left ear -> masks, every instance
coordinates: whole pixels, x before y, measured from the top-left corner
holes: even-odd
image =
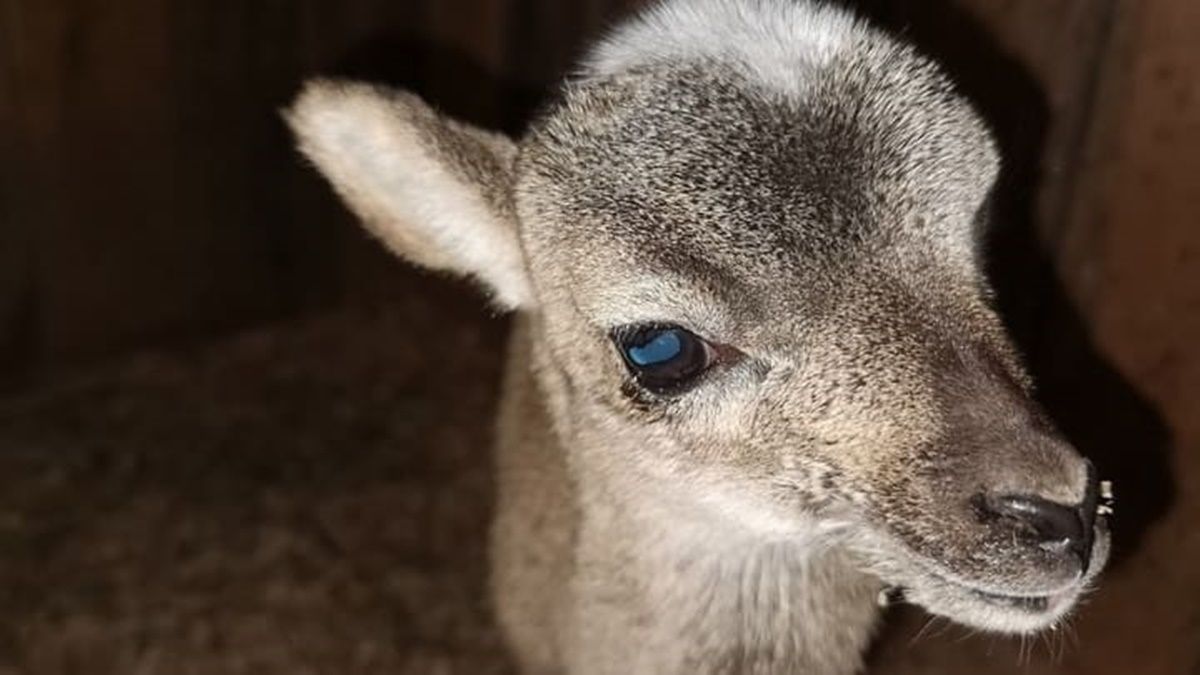
[[[299,146],[371,231],[396,254],[419,265],[473,277],[491,290],[498,304],[511,310],[533,303],[512,200],[513,166],[517,149],[511,139],[444,118],[411,93],[358,83],[316,81],[309,83],[292,107],[283,114],[299,140]]]

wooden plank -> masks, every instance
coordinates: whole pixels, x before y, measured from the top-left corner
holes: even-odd
[[[33,304],[31,276],[31,252],[26,218],[22,212],[25,204],[21,170],[16,161],[23,143],[22,119],[18,108],[16,80],[20,55],[14,40],[20,9],[14,0],[2,0],[0,4],[0,391],[12,381],[17,373],[30,367],[34,354],[36,340],[31,332]]]

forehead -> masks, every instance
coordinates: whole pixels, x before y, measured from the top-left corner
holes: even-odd
[[[875,266],[969,248],[969,226],[994,172],[991,147],[982,126],[930,65],[901,47],[848,55],[807,76],[804,90],[783,92],[762,85],[718,61],[645,66],[576,83],[524,141],[518,172],[523,234],[534,264],[568,265],[583,285],[609,275],[620,278],[645,270],[709,288],[713,293],[743,293],[767,283],[831,283],[861,262]]]

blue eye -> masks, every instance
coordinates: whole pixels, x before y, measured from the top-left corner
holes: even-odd
[[[628,346],[627,351],[629,360],[637,366],[646,366],[658,364],[669,361],[683,353],[683,343],[679,334],[679,329],[670,329],[653,336],[646,344],[639,346]]]
[[[699,337],[683,328],[671,325],[647,325],[622,328],[614,332],[613,339],[636,383],[643,388],[658,394],[679,393],[695,381],[712,363],[713,350]]]

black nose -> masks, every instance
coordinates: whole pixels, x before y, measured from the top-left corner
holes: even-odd
[[[1084,499],[1077,506],[1068,506],[1031,495],[1008,495],[987,497],[983,502],[986,514],[1011,522],[1023,533],[1043,549],[1054,551],[1071,551],[1080,561],[1085,573],[1090,561],[1098,495],[1098,483],[1094,469],[1088,464],[1088,484]]]

